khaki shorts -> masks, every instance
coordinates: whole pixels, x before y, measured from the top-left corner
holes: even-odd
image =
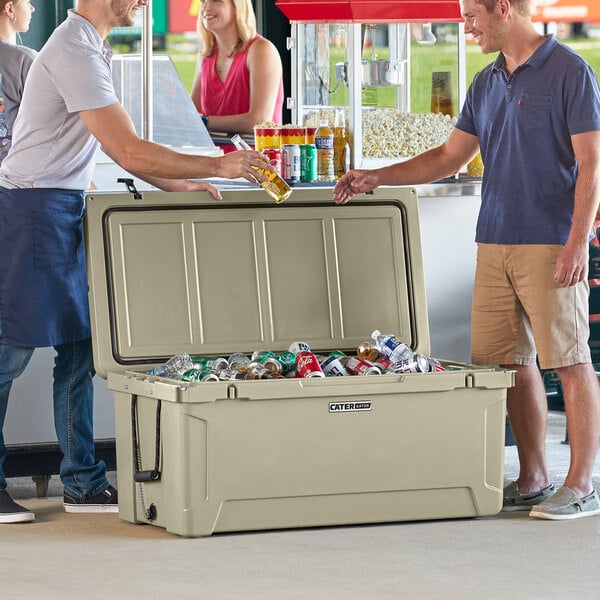
[[[556,261],[562,245],[510,245],[478,244],[472,311],[472,363],[480,365],[534,365],[537,357],[542,370],[592,362],[589,346],[589,286],[587,280],[566,288],[558,287],[554,279]]]

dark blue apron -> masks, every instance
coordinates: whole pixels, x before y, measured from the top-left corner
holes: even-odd
[[[90,330],[83,232],[85,208],[83,191],[32,188],[24,189],[8,189],[0,187],[0,334],[4,343],[17,346],[34,347],[53,346],[89,338]]]

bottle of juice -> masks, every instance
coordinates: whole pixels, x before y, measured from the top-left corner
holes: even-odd
[[[317,181],[322,182],[329,182],[334,181],[335,177],[334,168],[334,136],[333,132],[329,126],[327,120],[321,120],[315,134],[315,144],[317,151]]]

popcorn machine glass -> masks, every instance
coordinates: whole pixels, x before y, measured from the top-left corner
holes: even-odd
[[[322,0],[277,0],[277,5],[290,20],[292,32],[287,45],[292,53],[292,96],[288,101],[294,123],[311,127],[326,118],[333,127],[336,111],[345,111],[354,167],[373,167],[407,158],[443,142],[451,130],[464,99],[466,87],[464,30],[458,1],[427,1],[393,0],[381,3],[363,0],[341,0],[326,2]]]

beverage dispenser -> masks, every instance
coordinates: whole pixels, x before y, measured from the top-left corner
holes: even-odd
[[[325,118],[333,126],[336,113],[344,110],[352,156],[351,167],[371,168],[405,159],[443,142],[452,129],[466,90],[464,30],[458,0],[382,0],[276,0],[276,4],[291,22],[291,35],[287,43],[292,55],[292,97],[287,99],[294,123],[314,128]]]

